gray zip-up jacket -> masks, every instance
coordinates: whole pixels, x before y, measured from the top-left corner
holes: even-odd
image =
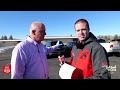
[[[109,65],[109,60],[107,54],[107,53],[103,47],[96,41],[98,39],[90,32],[89,36],[88,37],[83,44],[82,44],[78,42],[76,44],[73,48],[71,52],[71,60],[67,62],[71,65],[77,68],[76,69],[73,73],[72,76],[73,79],[81,79],[79,78],[84,79],[111,79],[111,77],[110,73],[107,69],[107,68]]]

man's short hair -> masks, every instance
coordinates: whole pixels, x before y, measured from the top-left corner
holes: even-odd
[[[75,22],[74,26],[75,25],[79,22],[83,22],[86,23],[88,29],[90,30],[89,24],[87,20],[85,19],[79,19]]]

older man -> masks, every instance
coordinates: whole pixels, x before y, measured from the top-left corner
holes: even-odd
[[[47,48],[40,42],[43,40],[44,40],[44,36],[46,35],[45,25],[43,23],[39,22],[33,22],[30,27],[30,35],[27,39],[22,42],[21,42],[17,45],[16,46],[13,50],[11,60],[11,79],[47,79],[49,78],[48,73],[48,63],[46,55],[48,53],[55,50],[55,49],[60,46],[54,46]]]

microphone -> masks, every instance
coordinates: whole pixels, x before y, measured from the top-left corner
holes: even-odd
[[[65,57],[63,52],[59,52],[58,54],[58,58],[60,62],[60,66],[64,64],[65,62]]]

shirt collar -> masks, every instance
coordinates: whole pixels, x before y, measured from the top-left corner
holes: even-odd
[[[31,36],[27,37],[27,40],[35,45],[40,45],[38,43],[31,38],[29,37]]]

